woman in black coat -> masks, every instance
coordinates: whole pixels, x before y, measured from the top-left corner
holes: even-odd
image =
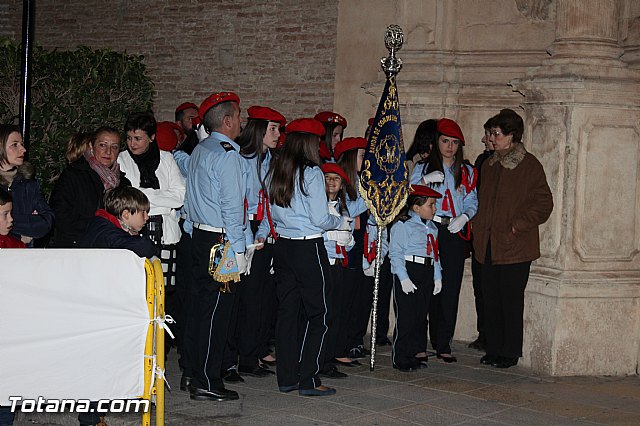
[[[131,186],[129,181],[120,170],[116,161],[120,150],[120,137],[117,130],[109,127],[100,127],[92,136],[90,145],[82,157],[67,166],[56,183],[50,201],[52,207],[56,215],[56,220],[52,243],[52,247],[67,248],[78,247],[78,242],[87,229],[89,222],[94,216],[96,211],[104,206],[104,194],[107,190],[120,186]]]

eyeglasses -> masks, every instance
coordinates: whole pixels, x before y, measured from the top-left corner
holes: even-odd
[[[492,136],[496,137],[504,134],[500,131],[496,130],[491,130],[490,132],[489,130],[489,135]]]

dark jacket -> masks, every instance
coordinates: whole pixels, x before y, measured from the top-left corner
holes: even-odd
[[[104,217],[94,216],[89,222],[87,230],[83,237],[79,241],[77,246],[85,248],[112,248],[127,249],[132,251],[140,257],[145,257],[150,258],[157,255],[157,248],[149,238],[141,236],[133,236]],[[111,214],[110,216],[115,219]]]
[[[521,143],[517,143],[513,149],[502,157],[495,153],[484,162],[481,173],[482,183],[479,193],[479,210],[473,219],[474,247],[475,258],[481,263],[485,262],[487,244],[491,241],[491,256],[492,264],[512,264],[532,261],[540,257],[538,226],[548,220],[553,208],[553,199],[542,165],[533,155],[527,152]],[[515,228],[515,234],[511,231]]]
[[[41,192],[39,183],[33,178],[34,174],[33,166],[26,162],[18,168],[17,172],[10,186],[5,180],[0,180],[0,186],[11,193],[13,200],[12,214],[14,221],[11,233],[17,236],[26,236],[34,238],[41,238],[47,235],[54,225],[54,212],[44,199]],[[33,214],[35,210],[38,214]]]
[[[104,206],[104,186],[99,176],[89,165],[85,158],[81,156],[79,160],[67,166],[56,183],[50,199],[50,203],[56,215],[56,222],[51,246],[65,248],[77,247],[77,243],[87,229],[89,221],[94,217],[96,211]],[[130,186],[130,183],[121,172],[120,186]]]

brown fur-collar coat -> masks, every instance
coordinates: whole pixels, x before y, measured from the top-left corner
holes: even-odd
[[[511,264],[532,261],[540,257],[539,226],[549,218],[553,208],[553,198],[542,165],[532,154],[528,153],[521,143],[517,143],[510,151],[503,155],[495,153],[484,162],[481,172],[482,184],[478,196],[479,208],[472,224],[474,236],[474,248],[475,258],[481,263],[485,262],[487,244],[491,242],[491,264]]]

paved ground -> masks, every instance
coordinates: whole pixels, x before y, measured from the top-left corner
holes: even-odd
[[[391,368],[389,347],[379,348],[375,372],[370,372],[368,366],[340,369],[351,375],[345,379],[323,381],[337,390],[337,394],[329,397],[300,397],[296,393],[284,394],[278,392],[275,377],[260,379],[247,377],[245,383],[228,387],[237,390],[241,396],[237,402],[190,402],[188,393],[178,390],[179,376],[173,351],[169,360],[168,378],[174,390],[166,396],[166,425],[313,425],[336,424],[364,425],[449,424],[487,425],[551,425],[618,424],[640,425],[640,377],[583,377],[557,378],[538,375],[523,367],[500,370],[479,364],[481,353],[469,349],[461,342],[456,342],[453,348],[460,362],[446,365],[437,359],[430,360],[428,368],[412,373],[402,373]],[[15,425],[50,424],[77,424],[74,416],[57,414],[35,415],[19,414]],[[112,415],[107,416],[109,426],[141,424],[137,414]]]

